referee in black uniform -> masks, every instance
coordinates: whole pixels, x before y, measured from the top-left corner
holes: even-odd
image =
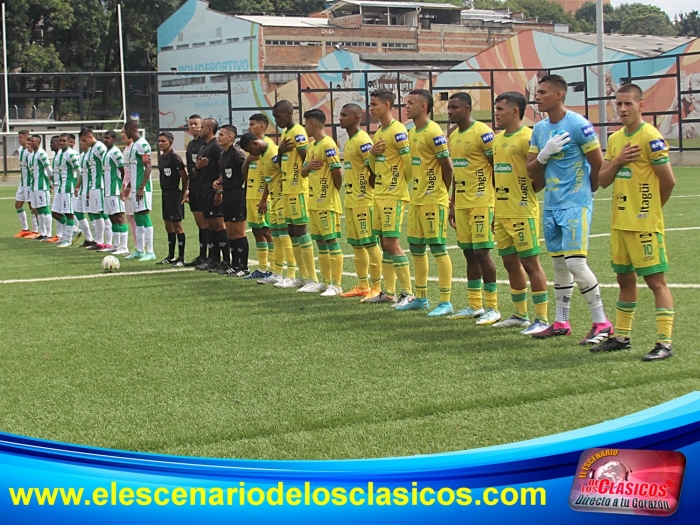
[[[243,173],[242,167],[245,161],[245,155],[234,143],[237,133],[236,127],[229,125],[223,125],[219,132],[218,141],[223,150],[220,162],[220,177],[214,185],[214,189],[223,191],[222,201],[224,220],[231,252],[231,267],[219,272],[234,277],[241,277],[249,274],[248,267],[248,254],[249,248],[246,233],[246,178]]]
[[[185,264],[185,266],[196,266],[206,261],[207,257],[208,233],[202,211],[201,190],[201,185],[198,172],[195,167],[197,161],[199,150],[203,143],[201,135],[202,118],[197,114],[189,116],[188,123],[188,127],[193,138],[189,143],[186,150],[186,161],[189,184],[189,194],[188,198],[189,206],[199,230],[199,243],[200,251],[198,257],[190,262]]]
[[[158,143],[159,152],[158,163],[160,178],[160,185],[162,193],[162,213],[168,238],[168,257],[155,264],[179,267],[184,266],[185,241],[185,234],[182,227],[182,221],[184,217],[184,203],[188,193],[188,180],[184,164],[180,156],[172,150],[173,136],[170,132],[164,131],[159,134]],[[178,257],[175,259],[175,246],[176,242],[178,246]],[[182,189],[179,187],[182,180]]]

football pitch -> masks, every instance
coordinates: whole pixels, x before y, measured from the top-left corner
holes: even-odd
[[[590,328],[590,314],[575,290],[572,303],[573,336],[540,342],[511,331],[475,326],[473,322],[426,318],[425,312],[397,312],[385,305],[364,305],[353,299],[325,298],[188,269],[163,271],[152,263],[123,260],[119,274],[103,274],[99,264],[104,254],[11,237],[19,230],[13,205],[16,184],[0,187],[0,431],[93,446],[181,455],[275,459],[318,459],[378,457],[435,453],[507,443],[570,430],[645,409],[700,388],[700,358],[693,319],[700,320],[700,275],[697,270],[700,241],[700,178],[696,169],[677,168],[674,195],[665,208],[670,272],[676,315],[673,343],[676,356],[660,362],[642,362],[640,357],[653,347],[655,334],[653,295],[642,286],[632,336],[633,350],[597,355],[576,344]],[[617,291],[609,260],[610,190],[601,190],[596,197],[590,245],[590,264],[601,284],[606,313],[613,319]],[[456,309],[466,306],[465,262],[451,229],[449,244],[454,267],[453,302]],[[167,255],[165,230],[160,219],[160,194],[156,191],[153,214],[157,258]],[[196,226],[187,211],[188,261],[198,252]],[[355,284],[350,246],[343,240],[346,290]],[[499,284],[500,310],[505,317],[512,313],[508,284]],[[437,305],[437,282],[429,283],[429,301]],[[544,253],[541,260],[551,282],[551,259]],[[507,278],[499,257],[494,253],[501,282]],[[550,285],[550,321],[554,315],[554,295]],[[251,235],[251,259],[257,257]],[[438,275],[431,256],[431,276]]]

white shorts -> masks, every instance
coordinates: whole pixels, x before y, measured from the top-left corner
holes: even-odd
[[[19,202],[30,202],[29,192],[29,188],[27,186],[19,185],[16,193],[15,200]]]
[[[105,198],[105,204],[104,209],[106,214],[111,216],[120,213],[124,213],[124,204],[118,196],[110,196]]]
[[[148,191],[144,191],[144,197],[141,201],[137,203],[136,198],[136,192],[132,191],[131,195],[130,195],[133,212],[136,213],[146,211],[150,211],[152,208],[152,192]]]
[[[89,192],[88,206],[87,211],[88,213],[97,214],[103,213],[104,207],[104,195],[102,189],[91,189]]]
[[[84,194],[80,194],[75,196],[73,202],[74,211],[77,213],[86,213],[86,198]]]
[[[54,213],[62,214],[61,207],[61,203],[59,198],[60,194],[58,192],[54,192],[54,196],[51,207],[51,212]]]
[[[37,209],[51,205],[50,204],[50,200],[49,191],[45,190],[31,190],[31,204],[34,209]]]
[[[58,193],[55,197],[54,201],[54,205],[51,210],[61,214],[66,215],[70,215],[74,214],[74,195],[71,193]]]
[[[124,201],[124,208],[126,215],[134,216],[132,215],[134,215],[133,206],[132,208],[131,196]]]

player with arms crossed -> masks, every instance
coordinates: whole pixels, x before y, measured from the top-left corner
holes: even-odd
[[[202,185],[199,176],[199,172],[196,168],[199,151],[205,140],[201,136],[202,119],[200,115],[194,114],[188,118],[188,127],[193,139],[188,143],[186,151],[186,159],[188,182],[188,192],[186,200],[189,204],[189,207],[199,231],[199,245],[200,251],[197,257],[184,265],[190,267],[195,267],[207,261],[207,252],[209,241],[207,228],[203,213],[203,208],[201,190]]]
[[[469,305],[449,319],[477,318],[477,324],[492,324],[500,320],[501,316],[498,310],[496,268],[489,251],[494,247],[492,229],[495,202],[492,151],[494,132],[485,124],[473,119],[471,114],[472,100],[469,94],[462,92],[450,96],[447,109],[449,121],[458,126],[449,136],[449,147],[454,168],[454,182],[448,220],[456,231],[459,246],[463,251],[467,264],[468,294]],[[485,297],[486,309],[483,308],[482,291]]]
[[[395,96],[391,90],[383,88],[373,91],[370,95],[370,115],[382,125],[374,134],[374,143],[370,151],[370,168],[375,175],[372,233],[379,238],[383,250],[382,269],[384,280],[384,289],[377,295],[371,293],[361,301],[371,303],[391,303],[395,306],[407,304],[413,297],[411,278],[408,260],[400,244],[400,238],[406,203],[410,200],[408,186],[411,156],[408,134],[404,125],[393,119],[392,112]],[[395,291],[397,277],[401,288],[401,294],[397,299]]]
[[[126,222],[124,204],[120,197],[122,188],[125,169],[125,164],[122,152],[115,144],[117,137],[115,131],[109,130],[103,135],[103,143],[107,149],[104,160],[104,206],[105,212],[108,216],[112,226],[112,246],[106,246],[102,251],[113,251],[118,254],[128,254],[128,226]]]
[[[348,137],[344,147],[344,170],[346,233],[349,244],[353,247],[355,271],[358,277],[358,284],[340,297],[367,297],[378,296],[381,291],[381,274],[382,252],[372,231],[375,175],[369,167],[370,161],[370,151],[373,145],[370,136],[359,127],[362,115],[362,108],[353,102],[341,107],[339,124],[347,133]]]
[[[664,239],[664,221],[662,208],[670,198],[675,180],[669,161],[667,144],[658,130],[641,118],[644,103],[642,90],[636,84],[624,84],[616,92],[616,107],[624,128],[616,132],[610,137],[604,163],[599,176],[600,185],[605,188],[613,184],[611,237],[612,263],[620,289],[616,309],[615,335],[601,344],[590,349],[594,352],[631,349],[630,338],[633,318],[638,299],[637,276],[642,276],[654,295],[657,338],[654,348],[642,358],[646,361],[658,360],[673,356],[671,341],[674,316],[674,302],[664,274],[668,271]]]
[[[339,190],[342,185],[342,174],[338,147],[330,136],[326,135],[324,130],[326,119],[325,115],[320,109],[311,109],[304,114],[306,134],[314,140],[308,149],[301,176],[309,179],[309,221],[311,237],[317,242],[319,253],[319,263],[322,279],[321,283],[310,282],[297,291],[302,292],[315,293],[322,292],[321,297],[332,297],[342,294],[341,284],[343,264],[343,256],[337,239],[341,237],[340,218],[342,207]]]
[[[158,139],[159,157],[158,162],[162,202],[162,213],[168,240],[168,256],[155,264],[160,265],[170,265],[176,267],[184,267],[185,243],[186,239],[182,224],[184,217],[184,204],[188,188],[188,181],[184,163],[179,155],[172,150],[174,139],[172,133],[166,131],[160,133]],[[175,258],[175,247],[177,243],[179,257]],[[179,186],[182,181],[182,188]]]
[[[440,126],[429,118],[433,105],[433,95],[425,89],[411,90],[405,100],[408,117],[415,123],[408,135],[412,160],[411,171],[413,182],[409,211],[407,236],[414,264],[416,296],[395,308],[399,311],[429,308],[427,289],[429,266],[426,250],[428,244],[437,264],[440,296],[440,303],[427,315],[432,317],[453,314],[453,308],[451,302],[452,264],[447,249],[447,228],[449,208],[449,189],[452,184],[453,167],[450,157],[446,139]]]
[[[534,180],[544,174],[545,181],[544,204],[544,233],[547,249],[552,257],[554,270],[554,285],[557,305],[555,323],[546,329],[532,335],[537,338],[544,338],[571,334],[569,315],[571,292],[575,281],[591,312],[593,325],[588,334],[579,343],[583,345],[598,344],[613,334],[613,326],[606,318],[596,277],[589,267],[587,261],[588,239],[593,203],[593,193],[598,187],[598,173],[603,162],[603,157],[597,137],[591,123],[580,115],[570,111],[564,106],[567,90],[567,81],[559,75],[549,75],[540,79],[535,98],[540,111],[548,113],[548,118],[536,123],[533,130],[527,168],[529,176]]]

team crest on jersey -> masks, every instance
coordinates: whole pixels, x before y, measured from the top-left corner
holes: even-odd
[[[595,133],[593,126],[590,124],[588,124],[581,128],[584,137],[589,137],[594,135]]]
[[[650,147],[652,152],[664,151],[666,149],[666,145],[664,140],[660,139],[656,139],[649,142]]]
[[[274,155],[276,156],[273,156],[272,161],[275,165],[278,161],[278,155]]]
[[[167,177],[171,176],[172,172],[171,173],[171,168],[164,168],[164,173]]]
[[[306,142],[307,138],[306,136],[302,134],[299,134],[295,136],[295,141],[298,143]]]
[[[436,147],[437,146],[443,145],[447,143],[447,141],[444,135],[439,135],[441,136],[434,137],[433,140],[433,141]]]
[[[232,169],[230,168],[226,168],[225,170],[225,174],[227,178],[231,178],[232,176]]]
[[[395,138],[396,142],[398,142],[407,141],[408,139],[407,133],[403,132],[395,134]]]
[[[330,148],[330,149],[325,150],[325,155],[328,157],[333,157],[337,155],[337,153],[335,149],[334,148]]]
[[[493,132],[489,132],[482,135],[481,138],[484,144],[491,142],[494,138],[494,134]]]
[[[370,151],[372,147],[372,144],[368,143],[367,143],[360,146],[360,150],[362,153],[366,153]]]

